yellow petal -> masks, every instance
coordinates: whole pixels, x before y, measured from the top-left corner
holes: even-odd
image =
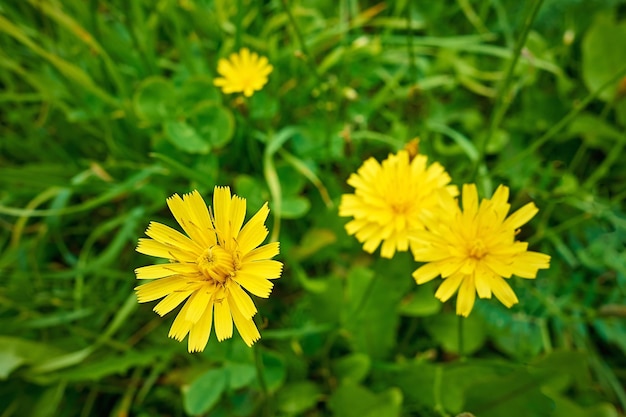
[[[243,287],[249,292],[257,296],[264,298],[268,298],[273,286],[273,283],[267,279],[262,278],[255,274],[247,273],[240,271],[239,270],[233,279]]]
[[[516,255],[526,251],[528,246],[528,242],[521,242],[517,241],[512,244],[500,245],[501,246],[490,247],[489,253],[495,256],[503,257]]]
[[[171,260],[175,260],[182,263],[187,262],[195,262],[198,256],[195,247],[192,252],[186,249],[181,249],[171,244],[162,243],[152,239],[144,238],[140,238],[136,251],[143,254]]]
[[[417,284],[423,284],[430,281],[436,277],[440,274],[438,265],[433,263],[428,263],[423,265],[413,272],[412,276],[415,280]]]
[[[228,338],[232,337],[233,326],[233,322],[231,314],[231,310],[227,298],[223,298],[220,302],[214,302],[214,310],[215,328],[216,334],[218,341],[222,341]]]
[[[368,240],[364,242],[363,248],[366,252],[371,253],[372,253],[377,249],[380,244],[381,240],[382,242],[382,238],[379,234],[375,237]]]
[[[260,245],[265,239],[267,237],[268,231],[264,224],[265,221],[269,213],[269,209],[266,202],[253,217],[243,226],[237,238],[239,249],[244,256],[253,249]]]
[[[251,262],[265,259],[269,259],[279,254],[279,242],[273,242],[259,247],[249,252],[242,258],[242,262]]]
[[[533,218],[539,211],[535,204],[531,202],[522,207],[509,216],[504,222],[503,226],[514,230],[519,228],[525,224]]]
[[[244,318],[249,319],[255,315],[257,311],[254,303],[248,294],[244,291],[241,288],[238,283],[231,283],[228,288],[229,288],[229,303],[232,311],[237,310],[242,314]]]
[[[466,317],[468,317],[473,307],[475,301],[476,291],[473,278],[470,274],[470,276],[466,276],[461,285],[457,297],[457,301],[456,310],[457,314]]]
[[[169,294],[152,309],[161,316],[163,316],[171,311],[179,305],[193,293],[193,291],[180,291]]]
[[[442,278],[447,278],[447,277],[456,273],[461,270],[464,264],[464,258],[450,258],[442,261],[437,262]]]
[[[185,232],[195,243],[199,250],[202,250],[200,245],[205,245],[205,238],[202,231],[194,221],[194,220],[189,207],[190,200],[187,200],[187,196],[185,196],[186,202],[176,193],[167,199],[167,204],[175,218]],[[168,242],[165,240],[159,239],[154,236],[150,236],[163,242]]]
[[[518,300],[515,294],[507,282],[502,278],[495,275],[491,277],[491,288],[493,292],[497,299],[501,301],[505,306],[509,308],[518,302]]]
[[[152,301],[163,297],[171,293],[183,290],[188,286],[187,281],[184,277],[178,276],[172,276],[170,277],[164,278],[149,282],[134,288],[137,294],[138,300],[140,303]]]
[[[499,207],[500,209],[506,207],[506,212],[508,212],[509,205],[508,204],[509,192],[509,188],[503,185],[499,185],[495,192],[490,200],[492,204],[496,207],[496,211]]]
[[[203,248],[197,243],[177,231],[167,226],[157,222],[150,222],[149,226],[145,233],[150,237],[159,242],[167,246],[171,246],[185,252],[201,254]]]
[[[189,275],[194,276],[199,274],[199,273],[196,263],[168,263],[164,264],[160,264],[141,267],[134,270],[138,279],[152,279],[166,277],[178,274],[181,275]]]
[[[257,276],[261,278],[273,279],[278,278],[281,276],[283,265],[281,262],[274,260],[261,260],[257,261],[249,262],[242,263],[239,272],[246,274],[251,274]]]
[[[475,283],[477,293],[480,298],[491,298],[492,292],[491,293],[490,280],[493,274],[486,268],[481,263],[477,263],[476,268],[474,272],[474,285]]]
[[[513,273],[513,257],[500,257],[487,254],[482,260],[482,264],[488,268],[494,273],[498,275],[506,278],[510,278]]]
[[[443,302],[447,301],[457,290],[464,279],[465,275],[459,274],[455,274],[443,280],[442,284],[440,285],[435,294],[435,297],[439,299]]]
[[[178,341],[182,341],[189,332],[193,324],[185,319],[186,314],[187,310],[187,304],[184,304],[179,313],[175,319],[169,331],[168,336]]]
[[[225,242],[230,241],[231,237],[230,232],[229,221],[231,202],[231,195],[229,187],[224,187],[216,186],[214,189],[213,199],[214,219],[214,224],[220,244],[224,245]]]
[[[550,256],[538,252],[528,251],[516,255],[512,266],[513,274],[522,278],[527,278],[531,279],[535,278],[539,269],[545,269],[549,268]]]
[[[229,222],[230,224],[230,235],[236,239],[240,231],[244,221],[246,212],[246,200],[236,195],[232,197],[231,204],[231,210]]]
[[[187,210],[191,217],[192,226],[199,231],[199,243],[202,243],[204,247],[209,247],[215,245],[216,241],[214,229],[210,217],[208,208],[200,193],[196,189],[190,193],[183,196],[184,201],[187,206]]]
[[[428,246],[424,246],[418,249],[413,250],[414,259],[419,262],[435,262],[444,261],[447,259],[452,258],[450,254],[447,247],[443,247],[439,246],[432,245]]]
[[[192,326],[189,333],[188,346],[188,352],[200,352],[204,350],[209,339],[212,326],[213,316],[213,306],[212,303],[206,307],[204,312],[200,319]]]
[[[384,258],[391,259],[394,255],[396,251],[397,245],[396,241],[393,237],[389,237],[382,242],[381,250],[380,254],[382,258]]]
[[[478,197],[477,190],[475,184],[465,184],[463,187],[462,199],[463,209],[464,214],[467,219],[474,219],[477,213],[478,209]]]
[[[232,314],[235,325],[240,335],[246,344],[250,347],[258,340],[260,339],[260,335],[257,328],[252,319],[246,319],[237,309],[233,309]]]
[[[208,307],[212,305],[211,299],[214,293],[209,287],[206,285],[199,289],[192,295],[187,303],[188,307],[185,319],[189,321],[194,324],[198,322]]]

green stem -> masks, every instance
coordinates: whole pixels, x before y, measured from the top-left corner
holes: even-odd
[[[261,389],[262,399],[263,404],[262,405],[263,412],[262,415],[268,416],[270,415],[269,404],[269,397],[270,397],[266,382],[264,376],[264,368],[262,360],[261,351],[258,345],[253,346],[255,361],[255,365],[257,374],[257,378],[259,385]]]
[[[622,142],[617,143],[591,175],[588,176],[587,180],[583,183],[582,188],[590,188],[594,186],[599,180],[607,174],[613,164],[622,159],[622,151],[626,144],[625,142],[626,138],[624,138]]]
[[[312,56],[308,50],[302,34],[289,7],[287,0],[282,0],[281,3],[295,32],[299,44],[303,54],[306,62],[317,80],[320,84],[322,81],[321,77],[317,69],[312,60]]]
[[[458,318],[458,352],[461,359],[461,360],[465,359],[464,338],[464,325],[465,317],[459,315]]]
[[[565,116],[542,136],[527,147],[508,160],[500,163],[493,172],[498,172],[505,166],[510,166],[516,163],[521,159],[534,152],[554,136],[567,125],[583,110],[604,90],[616,82],[626,74],[626,66],[625,66],[613,76],[579,103]]]
[[[242,38],[241,34],[242,30],[242,25],[244,10],[243,4],[243,0],[237,0],[237,10],[236,21],[235,44],[235,50],[240,50],[242,45]]]
[[[407,4],[406,18],[407,30],[406,42],[408,58],[409,58],[409,72],[412,77],[412,83],[416,83],[418,78],[418,70],[416,62],[416,57],[415,50],[413,42],[412,33],[412,21],[411,17],[412,11],[412,1]]]
[[[484,159],[486,152],[487,146],[501,122],[513,98],[509,91],[513,78],[514,70],[521,54],[522,49],[526,42],[527,37],[533,22],[544,0],[535,0],[530,13],[527,15],[522,32],[516,43],[512,58],[509,63],[505,76],[504,81],[498,91],[487,135],[483,140],[480,146],[479,153],[479,158],[474,165],[472,178],[476,178],[481,163]]]

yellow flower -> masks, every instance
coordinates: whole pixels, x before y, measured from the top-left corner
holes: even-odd
[[[138,279],[149,279],[153,281],[135,288],[139,302],[147,302],[163,298],[153,309],[162,316],[171,311],[186,300],[171,327],[169,336],[179,341],[189,334],[188,350],[192,352],[205,350],[214,320],[216,334],[219,341],[232,337],[234,323],[243,340],[249,346],[259,339],[260,335],[252,319],[257,311],[254,303],[246,291],[260,297],[267,298],[274,284],[269,279],[280,278],[283,263],[271,259],[279,253],[279,242],[274,242],[258,247],[269,234],[264,224],[269,212],[267,203],[242,227],[246,211],[246,200],[237,196],[231,196],[229,187],[214,187],[213,212],[210,212],[198,191],[194,191],[181,197],[176,193],[167,200],[167,204],[186,235],[160,223],[151,222],[146,232],[150,239],[140,238],[137,251],[147,255],[169,259],[169,263],[140,267],[135,270]]]
[[[423,284],[440,275],[444,280],[434,295],[444,303],[458,290],[456,310],[458,314],[467,317],[473,308],[476,292],[480,298],[490,298],[493,293],[507,308],[518,302],[516,295],[504,279],[515,275],[522,278],[535,278],[539,269],[549,268],[550,256],[537,252],[527,251],[528,243],[514,240],[520,227],[529,221],[538,211],[533,202],[529,203],[507,217],[510,207],[508,202],[509,189],[505,186],[500,185],[490,199],[483,199],[479,205],[477,192],[475,184],[465,184],[462,191],[462,212],[457,202],[448,194],[440,193],[440,204],[439,209],[423,216],[427,230],[417,232],[412,239],[417,244],[412,247],[415,260],[426,263],[414,272],[413,276],[418,284]]]
[[[242,48],[239,53],[232,53],[228,59],[219,59],[217,71],[223,78],[215,78],[214,85],[222,88],[222,91],[226,94],[242,92],[247,97],[252,96],[255,91],[261,90],[268,81],[268,75],[272,72],[273,68],[268,62],[267,58],[250,51],[246,48]]]
[[[396,251],[407,251],[410,244],[409,237],[413,232],[425,228],[419,216],[421,211],[434,208],[437,204],[437,196],[436,191],[441,189],[452,197],[458,194],[457,186],[449,185],[451,178],[440,164],[434,163],[428,166],[426,156],[418,154],[411,160],[406,150],[401,150],[396,155],[392,154],[381,164],[373,158],[369,158],[348,180],[348,184],[355,188],[355,194],[343,194],[339,208],[339,215],[355,217],[345,225],[348,234],[355,235],[358,241],[364,244],[363,249],[369,253],[374,252],[382,241],[381,257],[392,258]]]

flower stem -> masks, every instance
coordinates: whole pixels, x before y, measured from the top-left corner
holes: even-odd
[[[282,0],[281,3],[293,28],[297,38],[303,55],[305,60],[318,82],[321,83],[322,81],[321,77],[317,69],[312,60],[312,56],[308,50],[302,34],[289,7],[287,0]]]
[[[262,360],[261,351],[257,344],[253,346],[255,360],[255,364],[258,382],[261,389],[262,399],[262,405],[263,411],[262,415],[270,416],[269,409],[269,393],[266,382],[264,376],[264,369]]]
[[[479,152],[479,157],[474,165],[472,177],[476,178],[480,164],[483,162],[486,152],[488,143],[491,141],[495,132],[499,126],[507,110],[513,99],[513,97],[509,90],[513,79],[514,70],[521,54],[522,49],[525,43],[532,24],[544,0],[534,0],[531,10],[527,16],[523,27],[514,49],[512,58],[509,62],[503,83],[498,90],[494,107],[491,117],[489,128],[486,136],[480,145]]]
[[[464,344],[464,325],[465,317],[459,315],[458,318],[458,353],[461,360],[465,359]]]

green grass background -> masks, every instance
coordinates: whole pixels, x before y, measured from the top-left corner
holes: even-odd
[[[618,417],[626,410],[626,217],[624,203],[626,196],[626,2],[617,0],[442,1],[272,0],[111,0],[8,0],[0,9],[0,416],[48,416],[455,416],[466,411],[478,417],[525,416]],[[498,184],[510,186],[513,209],[533,200],[541,210],[519,235],[535,250],[552,255],[551,267],[533,280],[512,279],[520,303],[509,310],[494,300],[479,300],[460,332],[453,299],[444,305],[433,297],[437,282],[417,287],[409,274],[418,266],[407,253],[388,260],[364,253],[355,238],[346,235],[336,209],[342,193],[351,192],[345,181],[370,155],[382,159],[419,136],[421,152],[444,165],[457,185],[476,181],[483,196],[489,196]],[[209,202],[214,185],[228,185],[248,201],[249,215],[269,200],[271,237],[280,240],[285,271],[268,300],[255,299],[262,338],[252,350],[237,337],[219,344],[213,334],[203,354],[188,354],[185,344],[166,338],[174,313],[162,318],[135,301],[133,268],[154,262],[133,250],[150,220],[176,226],[164,202],[169,195],[198,189]],[[244,46],[268,57],[274,69],[265,88],[249,99],[223,94],[212,86],[217,61]]]

